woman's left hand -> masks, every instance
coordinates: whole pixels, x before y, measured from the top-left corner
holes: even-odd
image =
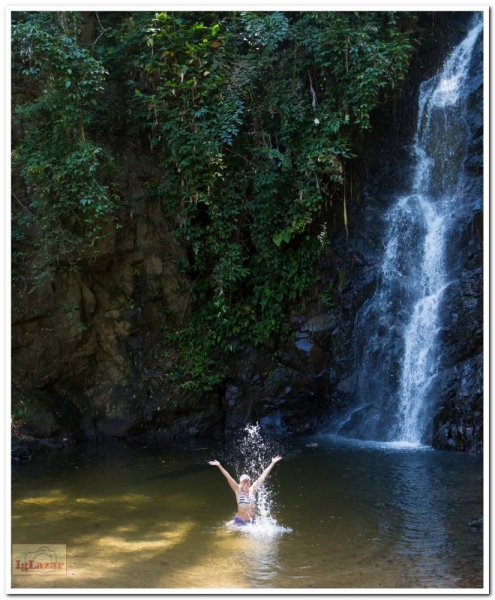
[[[282,460],[282,456],[277,456],[273,458],[272,459],[272,464],[274,464],[279,461]]]

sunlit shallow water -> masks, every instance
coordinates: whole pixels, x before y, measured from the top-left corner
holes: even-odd
[[[483,586],[483,537],[467,524],[483,510],[482,457],[401,445],[357,442],[323,435],[272,444],[285,458],[275,466],[268,481],[269,509],[254,526],[240,531],[228,525],[235,513],[235,498],[219,470],[205,463],[215,457],[234,475],[245,467],[234,463],[239,447],[211,441],[172,445],[109,443],[95,447],[82,445],[64,454],[42,457],[13,468],[12,513],[12,543],[67,544],[67,575],[13,576],[13,588],[115,588],[212,589],[295,588],[305,589],[444,588],[479,588]]]

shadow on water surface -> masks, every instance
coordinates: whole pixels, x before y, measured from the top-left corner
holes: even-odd
[[[67,544],[68,576],[14,576],[13,588],[69,588],[250,588],[250,580],[268,583],[276,569],[276,543],[230,530],[226,526],[226,521],[233,513],[233,496],[211,467],[200,464],[187,464],[194,456],[181,456],[154,449],[150,452],[121,449],[122,455],[117,451],[89,453],[85,456],[69,456],[61,466],[56,460],[46,462],[48,478],[23,476],[15,483],[12,505],[12,543]]]
[[[78,497],[71,497],[55,489],[50,495],[18,500],[13,506],[14,526],[22,524],[22,532],[15,535],[14,541],[18,543],[32,543],[35,539],[47,544],[68,541],[68,578],[55,577],[39,578],[17,578],[15,584],[45,587],[149,587],[167,587],[163,574],[164,569],[171,576],[169,554],[178,551],[181,545],[186,544],[189,534],[199,524],[197,519],[182,521],[167,518],[167,507],[172,503],[187,503],[191,500],[178,495],[163,499],[163,510],[157,511],[146,496],[138,494]],[[187,563],[191,565],[199,548],[189,547],[187,554]],[[174,564],[173,570],[187,566]]]
[[[15,576],[13,587],[40,588],[246,589],[263,588],[430,588],[481,587],[482,575],[481,535],[468,532],[465,523],[482,509],[482,484],[479,479],[483,462],[479,456],[462,456],[425,449],[384,448],[323,435],[293,442],[268,483],[274,497],[273,515],[282,526],[283,534],[259,536],[230,530],[225,523],[234,517],[235,496],[217,470],[205,465],[207,460],[218,453],[218,448],[185,451],[167,448],[128,448],[121,446],[95,452],[84,451],[39,461],[14,475],[12,513],[12,539],[13,543],[68,544],[68,576]]]

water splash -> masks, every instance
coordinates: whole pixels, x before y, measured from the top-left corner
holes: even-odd
[[[237,442],[235,451],[238,456],[236,463],[236,472],[238,479],[243,472],[248,474],[253,482],[260,476],[266,467],[270,464],[272,457],[283,453],[280,443],[273,439],[263,437],[259,424],[245,426],[243,437]],[[289,528],[279,525],[273,515],[275,505],[273,491],[277,484],[273,482],[276,476],[276,466],[266,481],[260,488],[257,494],[256,511],[256,522],[239,528],[242,533],[259,537],[274,537],[293,530]]]

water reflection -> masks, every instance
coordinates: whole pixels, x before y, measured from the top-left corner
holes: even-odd
[[[482,457],[439,452],[425,446],[402,443],[370,442],[332,436],[321,436],[321,444],[337,466],[333,476],[344,478],[346,485],[333,490],[342,494],[350,505],[340,511],[343,521],[351,520],[359,523],[356,535],[347,539],[354,545],[356,562],[363,560],[385,571],[382,582],[390,578],[393,587],[439,587],[452,588],[472,585],[470,574],[476,571],[481,575],[482,566],[482,539],[467,535],[467,524],[477,505],[482,511]],[[342,531],[341,543],[351,530],[347,522]],[[377,581],[373,575],[366,573],[367,581]],[[472,504],[477,490],[479,499]],[[340,520],[334,525],[339,528]]]
[[[450,569],[448,539],[445,523],[445,513],[450,500],[445,494],[445,487],[440,473],[433,469],[427,453],[411,451],[401,454],[394,470],[395,485],[393,490],[394,504],[400,511],[401,527],[402,535],[395,548],[398,559],[407,565],[408,576],[415,585],[427,585],[428,587],[445,586],[446,582],[455,586],[456,578]]]
[[[231,558],[231,572],[242,571],[243,587],[263,587],[277,576],[280,566],[278,553],[280,538],[260,533],[227,529],[222,525],[217,532],[217,538],[223,540],[224,548]]]
[[[242,550],[241,561],[245,569],[246,582],[249,587],[257,587],[275,578],[278,573],[280,567],[278,559],[278,540],[255,537],[250,537],[244,545]]]
[[[188,469],[193,465],[204,465],[219,449],[211,447],[202,451],[168,448],[104,447],[80,456],[60,456],[37,460],[14,473],[12,505],[12,543],[68,543],[68,576],[44,576],[42,581],[18,577],[12,581],[15,587],[203,589],[373,588],[478,587],[482,586],[482,538],[470,532],[465,523],[482,510],[481,458],[447,454],[422,448],[398,448],[322,436],[309,439],[311,445],[293,440],[271,484],[271,521],[258,528],[234,531],[225,525],[235,512],[234,495],[208,468]]]

